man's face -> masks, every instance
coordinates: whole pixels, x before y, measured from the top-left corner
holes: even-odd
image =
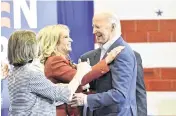
[[[100,17],[96,16],[98,17],[95,16],[93,19],[93,34],[95,34],[96,38],[98,44],[103,45],[108,41],[110,40],[112,32],[112,26],[108,21],[108,20],[103,19],[105,18]]]

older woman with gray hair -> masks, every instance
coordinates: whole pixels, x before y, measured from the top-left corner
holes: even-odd
[[[10,97],[10,101],[9,116],[56,116],[56,108],[55,104],[57,101],[57,104],[62,103],[66,103],[70,100],[71,100],[73,94],[81,83],[82,77],[86,74],[91,70],[91,67],[86,62],[80,63],[79,63],[77,67],[78,69],[76,74],[72,80],[67,84],[54,84],[44,76],[43,67],[41,67],[39,62],[37,63],[35,59],[37,58],[38,54],[38,47],[36,39],[36,34],[33,32],[26,30],[20,30],[22,31],[17,31],[12,34],[8,42],[8,59],[10,64],[14,66],[13,70],[8,79],[8,86]]]

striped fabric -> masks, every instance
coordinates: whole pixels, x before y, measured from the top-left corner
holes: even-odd
[[[42,71],[32,63],[21,67],[15,68],[14,69],[8,79],[8,86],[10,98],[9,116],[55,116],[56,114],[56,108],[55,104],[57,101],[57,104],[62,104],[63,102],[67,103],[69,99],[70,93],[70,89],[69,91],[68,86],[56,85],[51,82],[47,80]]]

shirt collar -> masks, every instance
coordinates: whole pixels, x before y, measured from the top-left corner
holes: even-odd
[[[102,50],[107,51],[110,47],[119,37],[119,35],[114,36],[111,40],[110,40],[107,42],[102,46],[101,47]]]

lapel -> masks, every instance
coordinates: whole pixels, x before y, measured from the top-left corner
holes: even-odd
[[[114,48],[121,45],[121,44],[123,40],[124,39],[120,36],[109,48],[103,57],[103,59],[107,56],[107,52],[108,53]]]
[[[100,61],[101,49],[99,48],[97,49],[96,49],[94,53],[93,59],[92,63],[93,61],[93,65],[98,63]]]

